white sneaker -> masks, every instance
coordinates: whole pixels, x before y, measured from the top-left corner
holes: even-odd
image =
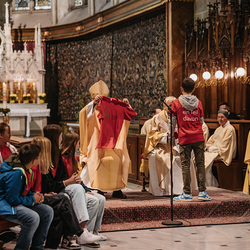
[[[99,236],[89,233],[87,229],[85,227],[83,233],[79,236],[77,237],[76,241],[77,243],[82,245],[86,244],[93,243],[100,240],[100,236]]]
[[[93,234],[99,236],[100,236],[100,241],[106,241],[107,239],[107,237],[101,234],[97,231],[94,230]]]

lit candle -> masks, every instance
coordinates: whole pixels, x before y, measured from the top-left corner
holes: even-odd
[[[35,90],[35,82],[33,82],[33,90]]]
[[[3,84],[3,109],[6,109],[7,107],[7,87],[4,81]]]
[[[18,82],[18,90],[20,90],[20,82]]]

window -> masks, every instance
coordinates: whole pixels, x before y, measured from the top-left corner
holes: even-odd
[[[51,0],[35,0],[35,8],[36,10],[43,9],[51,9]]]
[[[15,10],[29,10],[30,8],[30,1],[28,0],[15,0]]]
[[[75,6],[77,7],[78,6],[82,6],[83,4],[83,0],[75,0]]]

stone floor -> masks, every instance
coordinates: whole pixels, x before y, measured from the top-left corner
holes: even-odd
[[[224,225],[204,226],[180,227],[159,229],[141,230],[128,231],[110,232],[105,233],[109,240],[100,242],[100,249],[105,250],[115,249],[124,250],[189,250],[238,250],[236,249],[245,250],[250,249],[250,222],[245,224],[230,224]],[[14,249],[14,241],[5,245],[3,249],[7,250]],[[82,246],[82,249],[86,250],[90,250],[91,248]]]
[[[197,226],[165,228],[142,230],[136,230],[112,232],[107,232],[103,233],[109,240],[100,242],[100,249],[105,250],[115,249],[124,250],[187,250],[237,250],[246,250],[250,249],[250,223],[244,223],[240,224],[233,224],[206,226]],[[16,246],[14,241],[4,245],[4,250],[12,250]],[[127,190],[140,190],[141,186],[129,184]],[[93,249],[82,246],[82,249],[87,250]]]

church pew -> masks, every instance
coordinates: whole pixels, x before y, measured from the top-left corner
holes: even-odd
[[[236,131],[237,143],[237,152],[236,157],[228,167],[221,161],[217,160],[214,162],[214,166],[217,172],[219,184],[221,188],[229,189],[236,191],[242,190],[243,186],[244,175],[246,170],[246,166],[244,163],[244,158],[246,146],[247,139],[247,135],[250,128],[250,120],[231,120],[230,122],[234,127]],[[219,125],[216,119],[205,119],[205,123],[206,123],[210,131],[210,137],[214,131]]]
[[[219,180],[221,188],[233,190],[242,190],[243,184],[246,168],[246,164],[244,164],[244,157],[246,148],[247,136],[250,129],[250,120],[232,120],[231,123],[236,130],[237,140],[237,154],[235,159],[234,159],[229,167],[220,161],[215,161],[214,166],[216,167]],[[142,154],[145,142],[145,135],[136,134],[128,134],[127,141],[129,154],[132,162],[132,172],[129,176],[129,181],[142,185],[143,185],[143,178],[139,171],[141,160],[140,156]],[[211,133],[216,129],[219,125],[216,119],[204,119],[209,128]],[[139,123],[141,128],[146,119],[140,119]]]
[[[2,231],[18,225],[18,224],[10,222],[6,220],[2,219],[0,219],[0,231]]]

